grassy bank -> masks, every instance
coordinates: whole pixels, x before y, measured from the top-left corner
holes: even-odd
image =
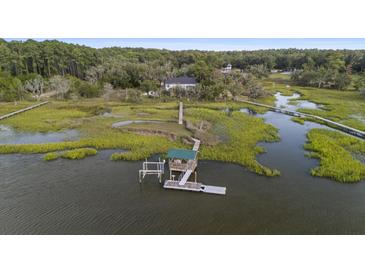
[[[331,130],[321,129],[313,129],[307,134],[308,142],[304,147],[310,151],[309,156],[320,160],[320,165],[317,167],[311,170],[311,174],[315,176],[326,177],[331,178],[337,181],[347,183],[356,182],[365,179],[365,165],[355,158],[353,154],[365,154],[365,141]]]
[[[174,142],[160,136],[146,136],[124,132],[113,132],[112,130],[104,129],[108,132],[104,132],[98,136],[95,136],[87,138],[83,138],[77,141],[37,144],[0,145],[0,153],[4,154],[19,153],[43,153],[83,148],[94,148],[98,150],[105,149],[125,149],[130,151],[127,153],[123,153],[124,156],[120,159],[131,160],[136,160],[143,159],[155,153],[161,153],[166,152],[169,147],[181,146],[178,142]]]

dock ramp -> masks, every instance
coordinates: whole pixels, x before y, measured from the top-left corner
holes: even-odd
[[[184,185],[186,183],[193,171],[190,169],[188,169],[184,174],[182,178],[179,183],[179,185]]]

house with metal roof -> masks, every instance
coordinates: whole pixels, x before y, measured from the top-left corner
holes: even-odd
[[[181,77],[177,77],[171,78],[166,80],[164,84],[165,90],[169,90],[173,88],[178,88],[187,89],[196,87],[197,83],[195,78],[194,77],[182,76]]]

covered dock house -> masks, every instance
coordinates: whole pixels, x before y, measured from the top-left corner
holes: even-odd
[[[167,154],[169,169],[169,179],[164,181],[163,187],[167,189],[183,190],[190,191],[226,195],[226,187],[213,186],[207,185],[197,182],[197,172],[196,172],[198,161],[197,157],[200,144],[200,140],[194,139],[194,145],[192,149],[170,149]],[[140,181],[148,174],[157,174],[160,181],[164,173],[164,167],[165,161],[153,162],[149,162],[146,160],[143,164],[143,169],[139,171]]]
[[[164,182],[164,188],[169,189],[187,190],[188,191],[203,192],[215,194],[220,194],[224,195],[226,192],[226,187],[221,187],[205,185],[201,183],[197,182],[197,175],[196,170],[198,162],[197,157],[198,151],[200,144],[200,140],[194,139],[195,143],[192,150],[182,149],[170,149],[167,154],[170,173],[170,178]],[[195,178],[191,181],[191,176]]]

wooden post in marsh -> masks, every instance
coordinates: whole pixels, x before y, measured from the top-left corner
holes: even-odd
[[[178,124],[182,125],[183,123],[183,104],[181,101],[179,104],[179,119]]]

